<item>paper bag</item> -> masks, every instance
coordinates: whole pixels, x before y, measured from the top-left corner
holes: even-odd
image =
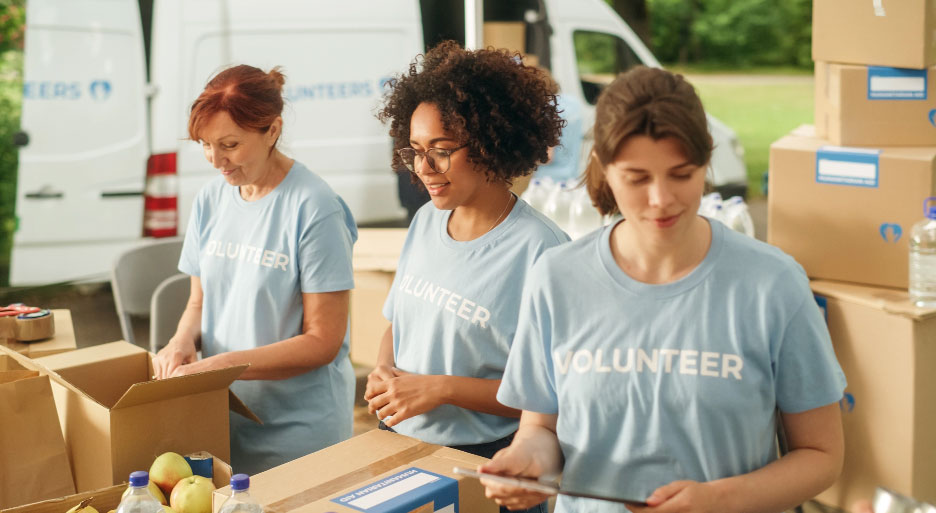
[[[0,371],[0,509],[75,494],[75,489],[71,470],[48,376],[40,376],[38,372],[27,370]]]

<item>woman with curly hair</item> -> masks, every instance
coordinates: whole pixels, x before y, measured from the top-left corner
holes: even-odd
[[[427,188],[432,200],[418,211],[411,224],[383,315],[392,322],[381,341],[379,364],[369,376],[366,395],[370,408],[386,427],[427,442],[450,446],[487,457],[507,446],[518,425],[519,411],[499,404],[495,397],[518,320],[520,294],[527,270],[544,250],[569,240],[556,225],[509,191],[511,180],[530,173],[547,158],[547,150],[558,143],[563,122],[556,106],[556,87],[540,69],[524,65],[505,51],[483,50],[467,51],[450,41],[442,43],[411,64],[408,72],[391,82],[391,90],[378,117],[389,124],[395,147],[394,165],[403,164]]]

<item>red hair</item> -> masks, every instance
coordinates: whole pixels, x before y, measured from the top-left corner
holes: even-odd
[[[266,133],[276,118],[281,116],[284,104],[282,91],[286,79],[277,66],[268,73],[250,65],[238,65],[222,71],[210,80],[203,91],[193,103],[188,124],[189,138],[198,142],[200,128],[213,116],[222,111],[227,112],[235,123],[243,129]]]

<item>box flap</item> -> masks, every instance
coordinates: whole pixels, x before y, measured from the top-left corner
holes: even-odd
[[[4,371],[0,372],[0,385],[17,381],[33,377],[39,377],[39,371],[23,370],[12,370],[10,371]]]
[[[878,309],[891,314],[898,315],[916,320],[922,320],[936,317],[936,308],[923,308],[915,306],[910,300],[907,290],[872,287],[848,283],[823,280],[813,280],[810,284],[813,292],[820,295],[844,300]]]
[[[0,353],[0,371],[26,370],[24,366],[17,360],[5,353]]]
[[[226,368],[159,380],[152,380],[132,385],[114,405],[113,410],[135,406],[159,400],[179,397],[229,387],[231,383],[239,377],[248,366],[245,364]]]
[[[2,510],[3,513],[64,513],[84,500],[90,499],[89,505],[103,513],[116,508],[120,501],[122,495],[127,488],[126,483],[109,487],[44,501]]]
[[[239,399],[234,392],[229,390],[229,409],[234,412],[261,425],[263,424],[262,420],[248,408],[246,404]]]
[[[358,229],[358,239],[354,245],[352,262],[354,271],[372,271],[395,272],[406,236],[407,228],[371,228],[371,229]]]
[[[5,366],[7,370],[20,370],[25,369],[42,371],[44,369],[33,360],[4,345],[0,344],[0,365]]]

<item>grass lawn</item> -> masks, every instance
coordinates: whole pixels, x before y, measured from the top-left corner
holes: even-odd
[[[735,130],[744,148],[751,196],[761,195],[763,173],[767,170],[770,144],[801,124],[813,122],[813,83],[808,75],[752,75],[740,74],[694,75],[687,69],[690,81],[696,86],[707,111]]]

